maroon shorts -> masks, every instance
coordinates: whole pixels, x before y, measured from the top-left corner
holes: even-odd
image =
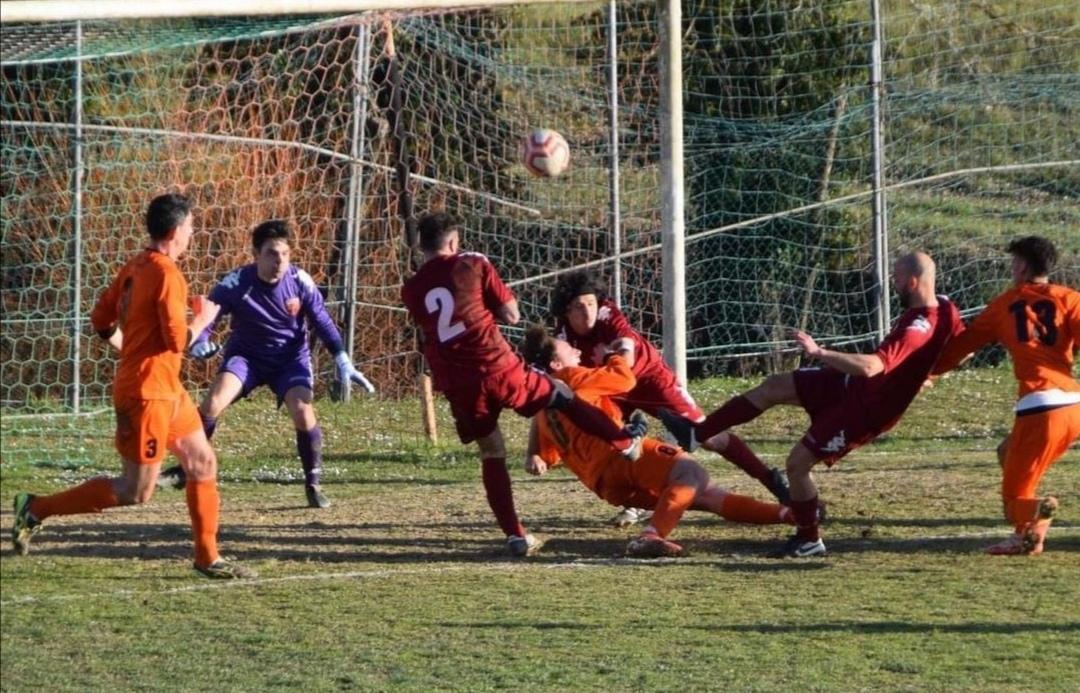
[[[698,423],[704,419],[704,414],[687,390],[680,384],[672,371],[667,368],[655,368],[640,376],[635,387],[623,397],[612,398],[622,410],[625,421],[635,409],[639,409],[656,418],[660,408],[671,410],[683,417]]]
[[[868,422],[861,403],[856,397],[851,384],[851,377],[834,369],[804,368],[795,370],[793,374],[796,391],[801,404],[811,417],[811,425],[801,440],[802,444],[829,467],[853,450],[871,441],[882,431]]]
[[[508,407],[525,417],[530,417],[542,410],[551,400],[554,385],[547,375],[519,363],[510,368],[496,373],[480,376],[470,382],[457,382],[445,388],[443,392],[449,402],[459,438],[464,443],[469,443],[490,434],[495,430],[501,410]]]

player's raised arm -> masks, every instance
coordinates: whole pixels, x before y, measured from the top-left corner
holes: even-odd
[[[806,355],[846,374],[870,378],[886,370],[884,360],[877,354],[863,354],[839,352],[821,348],[810,335],[800,330],[793,330],[792,336]]]

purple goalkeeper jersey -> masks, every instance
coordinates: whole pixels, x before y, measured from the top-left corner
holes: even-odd
[[[262,362],[279,362],[286,359],[304,358],[310,355],[308,343],[308,326],[312,327],[333,355],[344,350],[340,333],[327,311],[322,296],[311,275],[291,264],[282,279],[274,285],[258,279],[256,264],[250,264],[229,273],[211,291],[208,298],[222,307],[217,320],[226,315],[231,315],[231,332],[225,346],[225,358],[237,353]],[[208,339],[214,327],[213,323],[200,335],[199,340]]]

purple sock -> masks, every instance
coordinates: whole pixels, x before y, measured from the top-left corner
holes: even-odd
[[[306,485],[318,485],[320,480],[322,455],[322,435],[321,426],[317,425],[309,431],[296,431],[296,439],[298,452],[300,456],[304,472]]]
[[[211,417],[204,414],[200,409],[199,414],[207,441],[211,439],[216,429],[217,419],[216,417]]]

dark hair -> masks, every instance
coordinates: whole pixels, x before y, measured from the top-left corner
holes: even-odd
[[[563,319],[570,303],[573,299],[581,295],[592,294],[596,295],[598,302],[605,300],[608,296],[597,278],[591,273],[586,270],[580,270],[563,275],[558,281],[552,293],[550,308],[551,315],[557,320]]]
[[[556,343],[555,339],[549,334],[544,326],[539,324],[533,324],[526,330],[519,348],[523,359],[528,363],[545,371],[549,370],[551,361],[553,357]]]
[[[173,230],[180,226],[191,212],[192,203],[186,196],[172,193],[157,196],[151,202],[148,207],[145,218],[147,230],[152,239],[159,241],[166,239]]]
[[[448,236],[459,227],[459,221],[448,213],[439,212],[424,215],[418,222],[419,242],[421,250],[428,252],[437,252],[445,246]]]
[[[251,236],[253,248],[257,254],[267,241],[276,240],[283,240],[288,242],[290,233],[288,223],[283,220],[273,219],[261,223],[253,229]]]
[[[1047,276],[1054,268],[1057,261],[1057,252],[1053,243],[1047,238],[1032,235],[1013,240],[1006,249],[1009,253],[1025,261],[1032,275],[1036,277]]]

